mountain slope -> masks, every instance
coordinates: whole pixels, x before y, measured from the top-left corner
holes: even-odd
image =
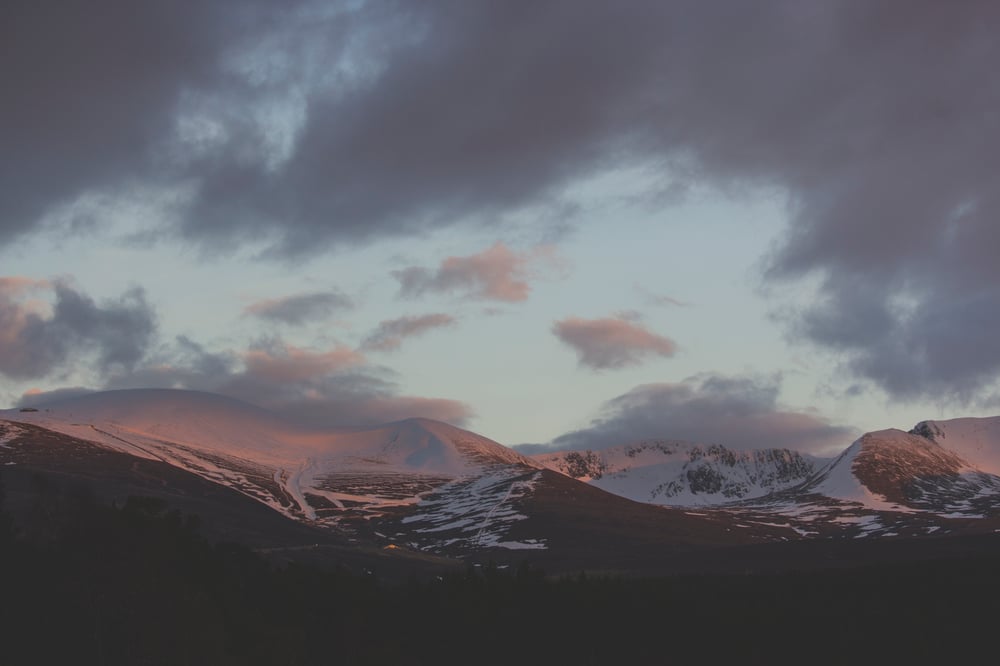
[[[522,477],[538,469],[534,462],[489,439],[449,425],[425,419],[410,419],[369,429],[306,429],[257,407],[217,395],[188,391],[164,390],[131,390],[105,392],[46,404],[37,411],[6,411],[0,415],[11,421],[32,424],[141,458],[162,461],[253,497],[292,518],[328,525],[353,524],[420,503],[427,494],[453,498],[445,503],[452,514],[470,502],[489,505],[492,525],[498,529],[514,519],[515,513],[494,510],[497,503],[517,495],[510,487],[522,488]],[[487,529],[477,529],[477,543],[484,542]]]
[[[594,565],[593,553],[579,552],[579,544],[633,544],[656,562],[662,550],[754,542],[774,538],[773,529],[733,530],[726,520],[636,503],[544,469],[536,462],[479,435],[432,420],[410,419],[369,429],[323,430],[302,428],[272,413],[218,396],[186,391],[117,391],[47,404],[34,411],[9,410],[0,414],[0,440],[0,461],[28,471],[39,465],[50,472],[59,465],[52,442],[82,459],[92,480],[112,487],[120,483],[117,473],[102,480],[101,466],[111,455],[134,464],[116,463],[115,468],[170,468],[236,490],[309,527],[328,530],[342,540],[377,544],[394,552],[427,552],[433,554],[506,558],[505,553],[543,553],[556,546],[549,560],[570,568],[584,562]]]
[[[705,445],[679,441],[655,440],[614,447],[598,451],[565,451],[535,455],[534,460],[549,468],[618,495],[639,501],[672,506],[711,505],[758,497],[796,485],[813,475],[823,460],[785,449],[737,451],[718,445]]]
[[[909,432],[923,437],[955,453],[983,472],[1000,475],[1000,416],[987,418],[963,418],[941,421],[923,421]]]
[[[856,502],[873,509],[898,510],[919,510],[954,516],[980,516],[992,514],[1000,494],[1000,477],[977,468],[950,446],[946,447],[918,433],[929,426],[922,424],[909,433],[894,429],[872,432],[861,437],[837,460],[806,488],[832,498]],[[960,450],[966,450],[968,441],[953,437]]]
[[[581,566],[631,571],[681,567],[698,569],[712,549],[757,546],[816,538],[920,537],[1000,531],[1000,477],[992,473],[998,447],[997,418],[920,423],[913,431],[886,430],[865,434],[834,460],[826,461],[783,449],[740,452],[723,447],[659,440],[595,451],[551,453],[532,460],[483,436],[439,422],[416,418],[370,428],[324,429],[304,428],[276,414],[220,396],[189,391],[143,390],[110,392],[50,403],[37,409],[0,411],[0,469],[11,472],[25,498],[28,480],[34,472],[97,484],[105,497],[147,492],[221,516],[229,515],[259,544],[266,535],[256,534],[247,504],[275,509],[275,533],[287,533],[289,523],[307,530],[321,549],[313,554],[313,544],[278,545],[296,557],[321,556],[332,547],[371,553],[397,553],[407,562],[434,555],[498,561],[529,557],[563,571]],[[710,555],[725,569],[725,555]]]

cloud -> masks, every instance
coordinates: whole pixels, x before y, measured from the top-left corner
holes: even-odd
[[[48,282],[23,278],[2,278],[0,282],[0,373],[14,379],[43,378],[55,372],[91,364],[104,373],[119,368],[131,369],[143,358],[155,338],[157,323],[155,313],[146,300],[142,288],[132,288],[117,299],[107,300],[100,304],[63,281]],[[55,301],[25,300],[25,295],[42,290]]]
[[[365,364],[363,355],[342,345],[326,350],[304,349],[289,345],[276,338],[259,343],[244,352],[230,351],[213,352],[187,337],[180,337],[149,356],[141,365],[131,369],[117,369],[107,375],[98,390],[138,388],[173,388],[206,391],[229,396],[279,412],[291,420],[318,427],[363,427],[418,416],[463,425],[475,414],[468,405],[456,400],[401,394],[389,370]],[[19,406],[36,406],[52,399],[85,393],[96,389],[76,387],[45,392],[34,390],[21,396]]]
[[[382,321],[374,331],[366,337],[361,346],[363,350],[376,351],[393,351],[399,348],[405,338],[418,336],[434,328],[450,326],[454,324],[455,320],[452,316],[441,313],[433,313],[419,316],[406,316],[395,319]]]
[[[574,349],[578,356],[580,364],[596,370],[616,369],[638,364],[653,356],[670,357],[676,352],[676,344],[668,338],[653,333],[635,321],[634,313],[622,313],[626,316],[595,319],[584,319],[572,317],[556,322],[551,330],[560,340]]]
[[[323,395],[315,397],[307,396],[277,404],[272,408],[302,423],[315,426],[364,427],[416,417],[429,418],[461,426],[467,423],[474,414],[467,404],[454,400],[401,395],[366,392],[359,393],[331,391]]]
[[[691,303],[678,299],[672,296],[653,292],[639,284],[635,284],[634,288],[643,298],[644,302],[649,305],[657,306],[689,307]]]
[[[34,407],[56,401],[74,398],[93,393],[93,389],[82,387],[67,387],[53,390],[47,390],[33,389],[23,394],[17,403],[15,407]]]
[[[359,366],[365,362],[362,354],[345,346],[337,346],[327,351],[312,351],[277,342],[263,347],[254,348],[245,353],[243,359],[247,375],[276,383],[292,383],[305,381],[330,375],[342,370]]]
[[[57,6],[32,2],[18,2],[6,7],[0,27],[0,42],[6,45],[0,76],[18,91],[12,102],[0,108],[0,129],[7,165],[0,179],[0,242],[25,231],[39,223],[52,206],[68,203],[91,190],[123,188],[139,179],[157,179],[158,158],[176,123],[174,115],[184,89],[218,85],[223,73],[217,69],[217,62],[242,29],[253,29],[246,13],[224,3],[176,3],[156,1],[139,4],[113,0],[102,7],[99,21],[86,3],[61,3]]]
[[[460,293],[467,298],[508,302],[518,302],[526,300],[530,292],[529,280],[533,264],[553,261],[552,249],[546,246],[522,253],[515,252],[499,241],[481,253],[463,257],[449,257],[442,261],[438,269],[434,270],[415,266],[391,272],[400,284],[400,297],[417,297],[429,293]]]
[[[835,425],[812,411],[795,411],[777,404],[780,378],[730,377],[715,375],[701,375],[676,383],[647,384],[639,386],[605,403],[600,416],[594,419],[588,427],[561,435],[545,447],[532,446],[530,450],[600,449],[645,439],[671,439],[705,443],[717,443],[735,449],[787,448],[828,456],[846,448],[857,435],[853,429]]]
[[[575,1],[423,3],[366,2],[344,7],[309,2],[112,2],[95,19],[86,5],[17,2],[0,23],[0,75],[19,91],[0,108],[0,137],[7,166],[0,175],[0,243],[46,226],[46,215],[89,195],[127,196],[138,189],[186,184],[189,196],[159,232],[216,248],[268,241],[272,256],[289,258],[343,244],[464,224],[481,225],[564,198],[570,186],[618,168],[658,169],[667,190],[687,179],[733,191],[760,186],[786,199],[791,223],[768,262],[768,284],[816,279],[820,286],[816,304],[800,303],[786,321],[801,340],[839,355],[851,372],[901,399],[945,397],[967,402],[991,389],[1000,375],[1000,296],[998,151],[1000,90],[993,84],[1000,46],[994,35],[1000,6],[991,2],[942,3],[935,0],[807,3],[776,0],[748,3]],[[417,269],[402,280],[418,291],[439,284],[436,270]],[[524,299],[515,277],[498,300]]]
[[[329,317],[333,312],[353,307],[353,302],[349,297],[338,291],[308,293],[258,301],[247,306],[244,310],[244,314],[268,321],[298,326],[313,321],[320,321]]]

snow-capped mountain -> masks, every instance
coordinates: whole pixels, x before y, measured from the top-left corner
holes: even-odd
[[[509,523],[521,517],[509,505],[530,487],[541,466],[514,451],[484,437],[441,422],[415,418],[367,429],[324,430],[303,428],[271,412],[218,395],[189,391],[151,389],[102,392],[50,403],[34,411],[11,410],[0,413],[0,417],[15,422],[28,423],[141,458],[159,460],[247,494],[291,518],[327,525],[346,525],[390,514],[421,504],[420,511],[406,518],[418,538],[422,531],[447,533],[453,543],[468,543],[478,546],[539,547],[539,542],[505,543],[502,536]]]
[[[817,458],[786,450],[734,451],[721,446],[662,440],[643,442],[596,451],[572,451],[534,455],[535,460],[553,470],[624,497],[665,506],[698,507],[729,516],[735,529],[755,527],[786,528],[788,538],[825,536],[864,537],[933,534],[991,530],[1000,523],[1000,477],[991,470],[1000,470],[1000,418],[923,422],[909,432],[892,429],[864,434],[834,459]]]
[[[711,505],[758,497],[794,486],[811,477],[827,461],[786,449],[773,449],[738,451],[715,444],[706,445],[680,441],[654,440],[613,447],[598,451],[568,451],[540,454],[532,458],[544,466],[612,493],[638,501],[671,506]]]
[[[998,419],[960,419],[955,421],[923,422],[909,432],[891,429],[865,434],[824,470],[801,489],[880,510],[921,510],[952,516],[980,517],[990,515],[1000,507],[1000,477],[992,472],[1000,446]]]
[[[786,525],[802,536],[848,536],[852,537],[940,535],[969,532],[991,532],[1000,527],[1000,477],[981,468],[963,457],[960,452],[973,452],[980,463],[994,460],[1000,439],[993,437],[998,419],[959,419],[955,421],[923,422],[909,432],[891,429],[867,433],[809,479],[791,488],[724,508],[749,524]],[[944,445],[926,435],[935,435]],[[950,441],[943,435],[951,432]]]
[[[0,468],[28,502],[32,473],[98,485],[108,500],[147,492],[194,511],[210,511],[223,537],[246,535],[272,552],[309,554],[317,545],[340,558],[399,557],[411,562],[433,555],[491,559],[526,554],[556,569],[609,565],[631,570],[705,566],[705,549],[830,537],[840,539],[980,533],[1000,531],[1000,418],[923,422],[910,432],[887,430],[865,434],[832,461],[785,450],[736,451],[720,446],[661,440],[640,442],[599,451],[560,452],[529,458],[480,435],[440,422],[415,418],[370,428],[320,429],[303,427],[277,414],[219,395],[177,390],[133,390],[98,393],[25,409],[0,412]]]
[[[354,544],[363,552],[418,561],[427,554],[450,557],[509,558],[521,553],[556,567],[599,566],[628,556],[638,558],[643,566],[663,566],[663,555],[678,556],[695,548],[751,543],[775,538],[770,527],[733,531],[725,518],[696,515],[621,498],[555,472],[483,436],[433,420],[411,419],[366,429],[306,429],[276,414],[218,395],[176,390],[132,390],[101,393],[0,414],[0,464],[12,466],[24,487],[35,472],[80,480],[105,488],[102,496],[112,499],[147,492],[186,507],[211,508],[220,523],[235,515],[257,543],[262,540],[245,502],[248,497],[309,532],[305,536],[292,530],[279,548],[266,549],[290,557],[310,556],[317,544],[325,554],[335,547],[339,563],[344,561],[342,544]],[[204,480],[238,495],[207,492]],[[316,530],[335,540],[331,546]]]

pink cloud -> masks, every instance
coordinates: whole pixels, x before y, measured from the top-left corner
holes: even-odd
[[[302,424],[326,427],[368,426],[411,417],[424,417],[443,421],[462,426],[475,414],[469,405],[456,400],[401,394],[390,370],[368,365],[360,352],[341,345],[325,351],[298,348],[276,338],[245,351],[226,350],[213,352],[182,335],[170,346],[160,347],[155,358],[148,358],[143,365],[132,368],[120,368],[106,377],[102,385],[95,387],[69,387],[52,390],[33,389],[22,396],[18,406],[36,406],[55,399],[101,390],[137,388],[176,388],[213,392],[249,402],[274,411]]]
[[[414,417],[429,418],[460,426],[466,425],[474,415],[473,410],[466,404],[456,400],[403,395],[339,395],[329,396],[320,394],[305,396],[272,405],[272,408],[294,418],[301,423],[318,426],[333,425],[344,427],[370,426]]]
[[[537,268],[543,264],[557,264],[552,248],[548,246],[541,246],[530,251],[520,253],[512,250],[500,241],[480,253],[463,257],[447,257],[436,270],[413,266],[391,273],[400,282],[400,295],[408,297],[419,296],[429,293],[461,293],[467,298],[508,302],[520,302],[526,300],[531,290],[529,280],[536,277]]]
[[[253,349],[246,352],[243,357],[247,375],[259,379],[277,383],[289,383],[304,382],[363,364],[365,359],[362,354],[346,346],[338,346],[331,350],[324,352],[311,351],[284,344],[270,347]]]
[[[618,317],[595,319],[584,319],[571,317],[554,323],[552,330],[557,337],[576,351],[580,364],[597,370],[614,369],[637,364],[650,356],[670,357],[676,352],[676,345],[671,339],[651,332],[632,318],[626,319]]]
[[[48,280],[31,278],[20,276],[7,276],[5,277],[0,277],[0,297],[18,295],[26,291],[33,289],[50,287],[52,283]]]

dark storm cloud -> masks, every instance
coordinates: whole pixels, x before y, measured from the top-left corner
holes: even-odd
[[[64,282],[27,281],[21,278],[0,278],[0,374],[17,379],[43,378],[53,373],[92,362],[101,372],[133,368],[144,356],[155,337],[157,326],[156,313],[146,301],[143,290],[136,288],[128,290],[119,298],[99,303]],[[51,304],[28,299],[28,293],[40,291],[54,299]]]
[[[574,449],[600,449],[645,439],[671,439],[705,443],[716,443],[736,449],[787,448],[813,453],[829,454],[847,447],[856,435],[852,429],[831,424],[819,415],[806,411],[793,411],[778,405],[779,380],[775,378],[735,377],[704,375],[673,383],[642,385],[605,403],[601,415],[586,428],[559,436],[546,446],[530,446],[531,451]]]
[[[11,95],[0,108],[4,165],[0,174],[0,241],[33,227],[48,208],[94,188],[113,190],[148,182],[189,183],[191,206],[170,231],[208,244],[268,238],[277,257],[316,252],[334,243],[415,232],[460,221],[493,222],[509,212],[559,199],[568,185],[610,168],[657,165],[671,173],[733,189],[759,185],[787,195],[791,226],[767,265],[770,284],[817,276],[820,298],[788,317],[800,338],[841,355],[848,369],[899,398],[974,399],[1000,376],[1000,160],[1000,86],[994,73],[1000,58],[1000,5],[989,0],[949,3],[933,0],[711,2],[368,2],[344,12],[320,11],[333,5],[282,4],[265,13],[247,3],[107,2],[97,12],[91,3],[7,2],[0,17],[0,69]]]
[[[324,320],[337,311],[351,308],[354,304],[349,297],[338,291],[334,291],[300,294],[281,298],[260,300],[246,307],[243,313],[268,321],[293,325],[302,325],[312,321]]]
[[[450,326],[455,323],[454,317],[440,312],[416,316],[406,316],[380,322],[376,329],[362,342],[361,349],[371,351],[393,351],[399,348],[406,338],[417,336],[435,328]]]
[[[157,150],[172,132],[180,94],[189,87],[217,85],[218,74],[215,65],[227,44],[248,24],[238,3],[155,0],[137,3],[126,0],[79,1],[13,0],[0,8],[0,79],[4,80],[5,102],[0,107],[0,128],[4,157],[0,165],[0,242],[32,227],[51,206],[69,201],[92,188],[120,188],[137,178],[156,177]]]

